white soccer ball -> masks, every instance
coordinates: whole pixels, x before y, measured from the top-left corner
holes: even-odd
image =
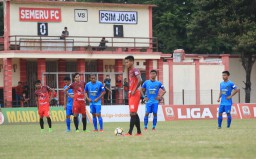
[[[123,129],[121,128],[116,128],[114,132],[115,135],[117,136],[121,136],[123,133]]]

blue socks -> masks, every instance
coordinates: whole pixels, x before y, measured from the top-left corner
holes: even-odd
[[[218,119],[218,127],[220,128],[222,124],[223,117],[221,116],[219,116]]]
[[[232,119],[231,115],[228,115],[227,118],[227,127],[229,128],[231,124]]]
[[[103,130],[103,120],[101,116],[99,117],[98,117],[100,128],[100,130]]]
[[[147,128],[148,126],[148,116],[145,116],[144,119],[144,128]]]
[[[97,130],[98,130],[97,125],[97,117],[93,117],[93,121],[94,129]]]
[[[148,126],[148,116],[145,115],[144,120],[144,128],[147,128]],[[153,128],[155,128],[157,124],[157,116],[154,116],[153,119]]]
[[[93,117],[93,121],[94,129],[97,130],[98,130],[97,123],[97,117]],[[103,121],[102,117],[98,117],[99,124],[100,126],[100,130],[103,130]]]
[[[157,123],[157,116],[154,116],[153,119],[153,128],[155,128]]]
[[[70,125],[71,121],[70,118],[66,118],[67,131],[68,130],[70,130]]]

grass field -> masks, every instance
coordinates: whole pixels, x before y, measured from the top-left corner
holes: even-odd
[[[128,159],[157,158],[161,159],[180,158],[256,158],[256,124],[255,120],[233,120],[232,128],[228,129],[227,128],[217,129],[215,120],[207,120],[203,121],[186,121],[164,122],[159,122],[157,128],[157,132],[148,131],[143,133],[143,137],[130,137],[114,136],[113,132],[116,127],[128,128],[128,123],[105,123],[105,129],[104,133],[82,133],[84,132],[77,133],[73,132],[69,133],[65,133],[65,124],[53,124],[53,133],[45,132],[41,134],[39,124],[25,125],[4,125],[0,126],[0,158],[5,159],[24,158],[29,159],[56,158],[89,158],[96,159],[101,158],[108,159],[130,158]],[[92,130],[92,126],[90,123],[88,129]]]

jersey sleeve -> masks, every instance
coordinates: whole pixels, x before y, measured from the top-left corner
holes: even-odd
[[[159,83],[159,89],[165,89],[164,85],[160,82]]]
[[[85,90],[84,88],[85,92],[88,92],[88,84],[89,84],[88,82],[85,86]]]
[[[146,81],[142,84],[142,88],[146,89],[146,85],[147,81]]]
[[[237,87],[232,81],[230,84],[232,89],[235,90],[237,89]]]
[[[140,73],[139,69],[135,68],[134,68],[133,72],[135,76],[141,75],[140,74]]]
[[[102,83],[100,83],[100,87],[99,85],[101,92],[103,92],[105,91],[105,89]]]

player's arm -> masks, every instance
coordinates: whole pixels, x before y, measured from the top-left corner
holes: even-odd
[[[237,86],[232,83],[232,88],[233,90],[231,95],[227,97],[227,99],[231,99],[233,96],[237,94],[237,92],[241,91],[237,88]]]
[[[35,101],[38,108],[39,108],[38,102],[38,98],[36,94],[35,99]]]
[[[102,85],[101,87],[101,91],[102,91],[100,96],[99,97],[95,99],[95,103],[96,102],[104,96],[106,92],[105,91],[104,87]]]
[[[67,95],[64,91],[64,110],[66,110],[67,99]]]
[[[131,92],[131,95],[134,95],[136,91],[140,86],[142,82],[142,80],[141,75],[137,75],[136,78],[138,79],[138,83],[134,90]]]
[[[72,84],[69,85],[69,86],[64,89],[64,94],[65,94],[71,98],[75,97],[73,96],[75,95],[70,95],[68,92],[69,89],[73,89],[71,87]]]
[[[165,94],[166,92],[165,87],[164,89],[163,85],[161,85],[160,89],[162,89],[162,91],[161,95],[157,97],[157,100],[161,100]]]
[[[48,86],[47,87],[50,92],[51,92],[50,101],[52,100],[55,92],[54,88],[52,88]]]
[[[219,96],[217,102],[221,102],[220,101],[222,93],[220,89]]]
[[[146,83],[144,82],[141,89],[141,94],[145,101],[148,101],[148,97],[143,93],[146,91]]]
[[[88,90],[88,85],[86,85],[85,88],[85,99],[89,101],[89,102],[93,102],[92,101],[89,97],[88,94],[89,88]]]

